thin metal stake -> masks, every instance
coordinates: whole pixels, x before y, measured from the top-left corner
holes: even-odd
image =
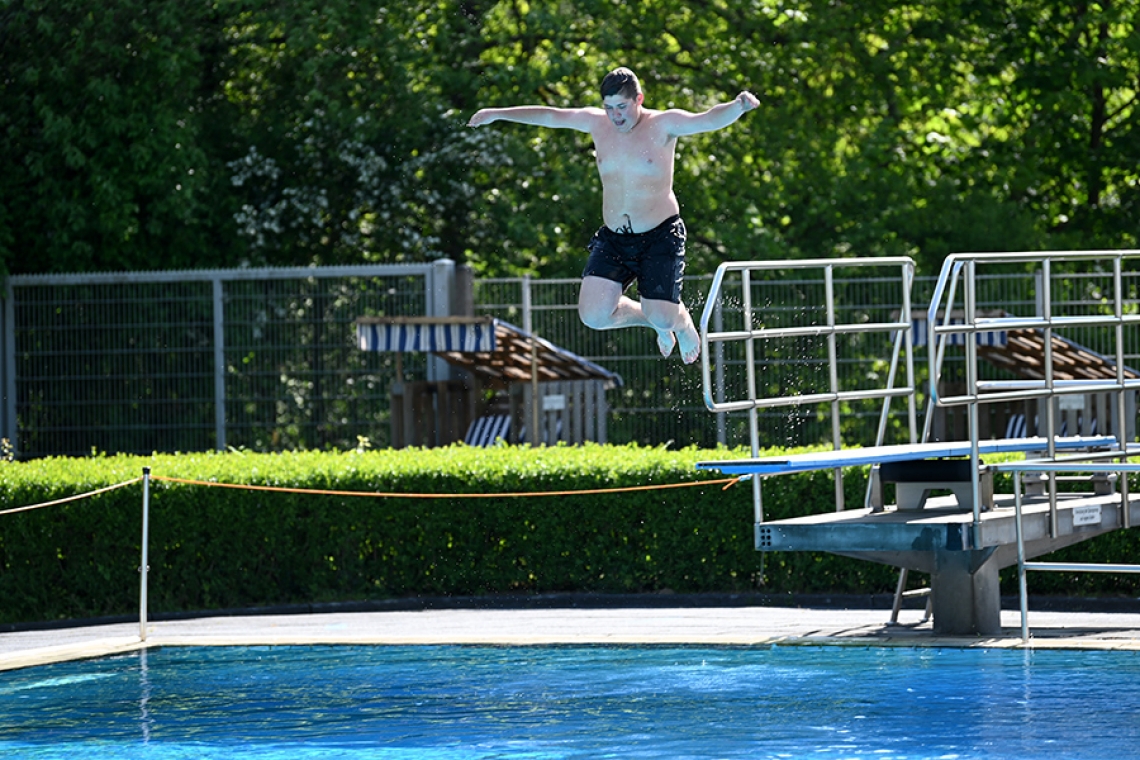
[[[139,636],[141,641],[146,642],[148,570],[149,510],[149,497],[150,467],[143,467],[142,506],[142,526],[140,576],[140,632]]]

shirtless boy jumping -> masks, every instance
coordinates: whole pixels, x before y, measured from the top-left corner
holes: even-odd
[[[639,79],[625,67],[609,72],[600,84],[603,107],[565,108],[530,106],[482,109],[473,115],[467,125],[474,127],[501,121],[587,132],[592,138],[603,191],[603,225],[588,244],[589,256],[584,272],[577,311],[585,325],[598,330],[645,325],[656,331],[658,348],[667,357],[678,343],[684,363],[693,363],[700,355],[699,335],[680,295],[684,268],[686,232],[673,186],[675,145],[678,137],[723,129],[759,105],[756,97],[745,90],[733,100],[697,114],[677,109],[662,111],[645,108]],[[640,303],[624,296],[622,292],[637,279]]]

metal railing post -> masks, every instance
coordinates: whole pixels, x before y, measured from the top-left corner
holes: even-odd
[[[716,364],[715,375],[715,395],[717,403],[724,403],[725,396],[724,344],[718,341],[714,347]],[[723,412],[717,412],[716,420],[717,441],[719,445],[727,445],[727,415]],[[724,318],[722,302],[717,298],[714,314],[714,330],[719,333],[724,331]],[[709,347],[703,346],[701,351],[707,351]]]
[[[1028,643],[1027,602],[1027,589],[1023,527],[1022,522],[1022,475],[1021,471],[1015,471],[1014,476],[1015,534],[1016,532],[1020,614],[1021,618],[1021,631],[1023,643]]]
[[[1113,277],[1115,295],[1114,300],[1114,315],[1117,321],[1115,327],[1116,349],[1115,355],[1116,367],[1116,378],[1118,389],[1115,395],[1117,420],[1117,446],[1124,454],[1121,461],[1128,462],[1128,429],[1127,392],[1125,389],[1125,346],[1122,259],[1119,255],[1114,258]],[[1127,472],[1122,472],[1118,475],[1122,506],[1121,525],[1125,530],[1132,527],[1129,503],[1130,499],[1130,486]]]
[[[1055,393],[1055,381],[1053,362],[1053,324],[1051,282],[1052,284],[1052,267],[1050,258],[1045,258],[1042,262],[1042,286],[1041,301],[1044,310],[1041,316],[1046,323],[1042,330],[1044,345],[1044,356],[1043,360],[1046,394],[1046,426],[1048,438],[1047,456],[1053,460],[1056,456],[1055,439],[1058,433],[1056,417],[1057,403]],[[1056,538],[1059,532],[1057,506],[1056,473],[1051,471],[1048,474],[1048,484],[1050,511],[1050,537]]]
[[[142,494],[142,524],[140,572],[140,609],[139,616],[140,632],[139,637],[141,641],[146,641],[147,610],[148,604],[148,577],[149,507],[150,467],[143,467]]]
[[[829,266],[824,269],[826,316],[828,330],[827,339],[827,347],[829,367],[829,390],[833,398],[831,402],[831,420],[833,447],[836,451],[842,449],[840,413],[837,342],[834,330],[836,326],[835,313],[834,268]],[[843,511],[845,506],[842,468],[834,468],[833,473],[835,495],[836,511]]]
[[[745,352],[747,387],[748,397],[752,404],[748,411],[748,418],[751,454],[754,458],[759,456],[759,434],[758,411],[755,405],[757,394],[755,371],[755,354],[754,337],[749,337],[745,343]],[[751,333],[753,329],[753,314],[751,272],[745,269],[742,273],[742,295],[744,330]],[[758,524],[764,522],[761,479],[754,477],[752,483],[754,514],[754,522]]]
[[[977,341],[977,334],[971,329],[965,337],[967,392],[971,399],[967,407],[971,450],[970,457],[972,477],[971,482],[971,489],[973,505],[973,538],[980,535],[981,509],[979,434],[978,385],[979,375]],[[965,324],[971,328],[975,328],[977,317],[976,262],[968,261],[966,268],[964,295]]]
[[[901,265],[904,281],[902,293],[902,319],[908,326],[904,333],[906,383],[907,387],[915,387],[915,370],[913,356],[913,318],[911,296],[915,275],[915,268],[913,263],[906,263]],[[916,437],[917,431],[917,407],[915,394],[911,394],[907,397],[908,411],[908,423],[911,443],[917,443]]]

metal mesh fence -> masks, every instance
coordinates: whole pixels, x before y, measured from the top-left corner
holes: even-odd
[[[608,392],[607,397],[610,407],[607,436],[612,443],[642,442],[647,444],[716,445],[716,420],[703,405],[699,367],[682,365],[677,354],[665,361],[658,353],[654,333],[649,329],[592,330],[581,323],[577,315],[577,298],[580,281],[575,279],[549,280],[479,280],[475,284],[475,300],[477,312],[525,325],[523,288],[530,288],[531,326],[539,336],[619,374],[624,384]],[[696,289],[689,280],[686,285],[690,293]]]
[[[423,277],[340,277],[228,282],[225,295],[226,425],[227,445],[262,450],[309,448],[353,448],[362,436],[377,446],[387,446],[390,434],[388,390],[395,373],[394,355],[360,351],[356,343],[354,320],[363,315],[421,315],[425,313]],[[405,372],[424,375],[425,357],[412,354],[404,359]]]
[[[21,457],[109,452],[198,451],[227,446],[263,450],[302,448],[353,448],[363,436],[378,448],[390,444],[389,387],[395,375],[395,355],[359,351],[352,322],[362,315],[416,315],[449,313],[433,294],[432,265],[406,266],[10,278],[3,317],[4,430]],[[537,335],[623,376],[624,385],[609,392],[608,440],[684,446],[737,445],[747,440],[745,414],[713,415],[705,408],[699,366],[659,357],[652,330],[594,331],[576,317],[579,280],[476,280],[475,310],[525,328],[528,319]],[[760,378],[773,396],[826,389],[830,361],[824,339],[802,336],[756,345]],[[822,280],[774,277],[752,281],[754,316],[766,326],[809,326],[825,318]],[[900,309],[898,282],[888,277],[836,277],[835,296],[840,320],[891,321]],[[808,445],[831,439],[830,408],[802,406],[761,412],[762,439],[772,446]],[[842,339],[836,369],[844,389],[883,385],[889,348],[880,335]],[[1093,272],[1054,277],[1049,294],[1056,314],[1094,313],[1111,307],[1112,275]],[[1033,274],[1005,273],[978,277],[980,306],[1025,315],[1036,313],[1042,285]],[[879,415],[878,403],[845,407],[842,422],[853,440],[868,440]],[[744,356],[738,344],[719,357],[727,395],[739,394]],[[709,277],[690,277],[685,284],[685,300],[696,320],[703,310]],[[726,295],[718,329],[740,328],[743,294]],[[410,353],[402,358],[407,380],[424,379],[431,373],[427,357]],[[1109,350],[1100,334],[1072,329],[1063,335],[1099,353]],[[911,300],[916,313],[926,310],[935,278],[918,278]],[[1125,335],[1125,362],[1140,367],[1140,328]],[[1124,274],[1130,308],[1137,309],[1140,275]],[[925,350],[916,352],[917,387],[925,383]],[[952,381],[957,356],[949,356],[947,378]]]
[[[12,306],[15,323],[16,408],[21,428],[16,448],[24,454],[89,454],[94,451],[198,450],[211,447],[214,428],[213,360],[210,284],[197,282],[168,282],[125,285],[110,283],[70,284],[18,288]]]
[[[351,448],[367,437],[374,446],[386,446],[390,435],[388,389],[395,373],[393,355],[362,352],[357,346],[353,320],[362,315],[422,315],[429,310],[431,268],[422,266],[395,268],[350,268],[346,271],[278,270],[10,278],[5,323],[5,431],[21,457],[112,452],[197,451],[228,447],[274,450],[298,448]],[[410,355],[404,365],[410,375],[426,375],[426,358]]]

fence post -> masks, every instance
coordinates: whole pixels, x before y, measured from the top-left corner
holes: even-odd
[[[523,277],[522,284],[522,302],[524,329],[530,339],[530,401],[529,408],[523,414],[529,414],[530,421],[528,426],[529,444],[533,447],[541,446],[539,409],[540,399],[537,363],[537,341],[534,330],[531,279],[529,275]]]
[[[444,258],[432,262],[430,275],[425,277],[427,288],[427,316],[444,318],[452,315],[453,298],[456,266],[454,261]],[[446,381],[453,377],[451,365],[445,360],[436,356],[428,357],[427,381],[431,382]]]
[[[4,402],[3,407],[3,437],[7,438],[13,456],[19,458],[19,437],[17,407],[16,347],[15,298],[13,286],[9,280],[5,287],[3,308],[2,343],[2,374]]]
[[[149,513],[149,497],[150,467],[143,467],[142,504],[142,525],[140,573],[140,640],[146,642],[147,606],[148,572]]]
[[[225,348],[224,286],[220,275],[215,275],[212,281],[214,353],[214,379],[216,450],[225,451],[227,447],[226,424],[226,373]]]

